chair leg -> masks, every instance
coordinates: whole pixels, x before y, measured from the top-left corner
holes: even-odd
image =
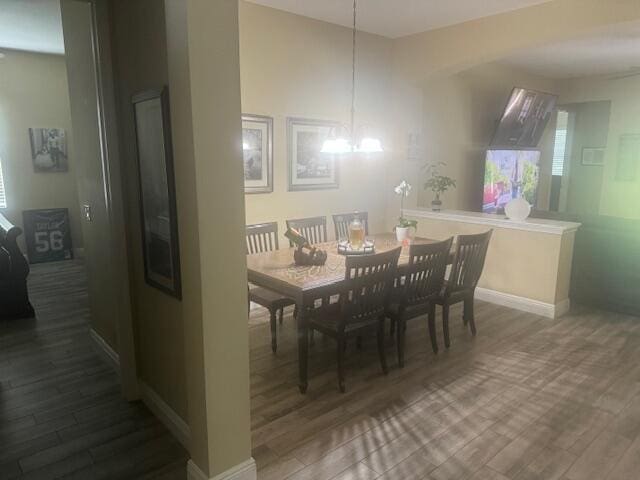
[[[397,327],[397,323],[395,319],[391,318],[390,321],[390,326],[389,333],[391,338],[393,338],[395,331]]]
[[[400,368],[404,367],[405,340],[406,336],[406,321],[403,319],[401,319],[396,322],[397,328],[397,347],[398,363]]]
[[[443,327],[444,339],[445,347],[448,348],[450,347],[449,323],[449,305],[445,302],[442,307],[443,321]]]
[[[271,339],[272,352],[276,354],[277,348],[277,327],[276,310],[273,308],[270,312]]]
[[[434,354],[438,354],[438,347],[436,331],[435,323],[436,311],[436,305],[432,304],[429,311],[428,318],[428,327],[431,344]]]
[[[384,318],[381,318],[378,323],[377,334],[377,341],[378,351],[380,359],[382,370],[385,375],[388,373],[388,369],[386,360],[384,340],[384,332],[385,322]]]
[[[337,341],[337,364],[338,382],[341,393],[345,393],[346,389],[345,387],[344,370],[345,343],[344,338],[339,337]]]
[[[358,335],[356,339],[356,346],[359,351],[361,351],[363,347],[363,341],[362,336]]]
[[[476,334],[476,328],[474,316],[474,295],[469,295],[464,302],[464,316],[465,326],[468,322],[472,335],[475,336]]]
[[[310,346],[314,346],[315,344],[315,335],[314,337],[315,330],[311,329],[309,333],[309,342]]]
[[[278,312],[279,318],[278,316],[279,324],[281,325],[283,324],[284,308],[285,307],[281,307]]]

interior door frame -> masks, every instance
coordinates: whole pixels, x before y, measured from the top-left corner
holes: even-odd
[[[109,4],[106,0],[72,0],[89,3],[91,11],[91,46],[97,103],[100,156],[103,180],[103,191],[109,225],[109,254],[115,270],[106,281],[112,282],[114,292],[117,292],[117,314],[115,319],[118,345],[119,372],[123,395],[129,400],[140,399],[136,360],[127,248],[122,169],[119,149],[118,130],[110,37]]]

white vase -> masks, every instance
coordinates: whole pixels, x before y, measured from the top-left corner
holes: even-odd
[[[525,199],[520,197],[510,200],[505,206],[505,213],[507,217],[511,220],[521,222],[527,219],[531,212],[531,206]]]
[[[400,242],[410,238],[410,227],[400,227],[396,226],[395,229],[397,241]]]

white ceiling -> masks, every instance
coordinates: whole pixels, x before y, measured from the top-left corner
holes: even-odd
[[[59,0],[0,0],[0,48],[13,49],[46,53],[63,54],[64,50],[60,5]]]
[[[396,38],[425,31],[543,3],[551,0],[358,0],[357,6],[358,30],[381,35],[392,38]],[[352,26],[352,0],[247,0],[254,3],[344,26]]]
[[[616,27],[615,31],[610,29],[598,32],[587,37],[574,39],[521,51],[506,58],[501,62],[525,69],[533,73],[546,77],[558,79],[598,75],[619,74],[640,70],[640,25],[635,23]]]

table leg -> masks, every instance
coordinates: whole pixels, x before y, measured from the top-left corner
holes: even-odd
[[[297,304],[297,323],[298,345],[299,367],[299,389],[302,394],[306,394],[308,383],[308,340],[307,309],[303,304]]]

